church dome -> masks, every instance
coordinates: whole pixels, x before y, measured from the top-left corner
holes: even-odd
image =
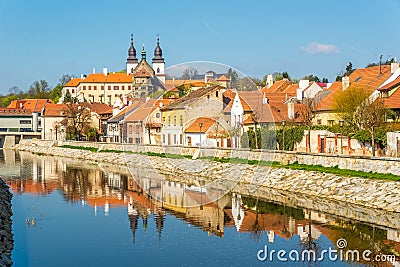
[[[162,50],[159,43],[159,38],[157,38],[157,43],[156,47],[154,51],[154,55],[153,62],[160,61],[162,61],[163,63],[164,60],[162,56]]]

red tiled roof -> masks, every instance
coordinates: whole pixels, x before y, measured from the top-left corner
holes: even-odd
[[[82,79],[81,83],[132,83],[132,74],[127,75],[126,73],[110,73],[106,75],[105,75],[101,73],[92,73],[83,80]]]
[[[387,108],[394,109],[400,109],[400,89],[398,88],[387,98],[383,98],[384,103]]]
[[[86,102],[82,103],[82,105],[88,108],[92,111],[100,115],[108,114],[112,114],[113,112],[113,108],[110,106],[106,104],[102,103],[91,103]]]
[[[68,113],[69,110],[68,105],[64,104],[47,104],[45,107],[45,111],[44,116],[47,117],[66,117]]]
[[[200,117],[198,118],[186,128],[184,132],[187,133],[204,133],[216,122],[215,119],[210,118],[206,117]],[[202,123],[201,131],[200,129],[200,123]]]
[[[155,106],[156,100],[154,99],[150,99],[148,102],[144,103],[134,111],[125,118],[125,121],[128,122],[132,122],[143,121],[155,108],[154,104]]]
[[[54,104],[54,102],[50,99],[24,99],[22,100],[13,100],[8,107],[9,108],[18,108],[30,110],[33,112],[41,112],[41,111],[43,107],[44,106],[48,104]]]
[[[288,79],[284,78],[284,79],[277,81],[276,80],[270,88],[265,87],[260,90],[262,93],[267,92],[283,92],[286,88],[292,84]]]
[[[64,87],[77,87],[83,80],[84,79],[78,78],[72,78],[71,80],[64,85]]]
[[[24,109],[8,108],[0,108],[0,116],[31,116],[32,114],[31,110]]]
[[[221,75],[217,80],[218,81],[230,81],[230,79],[228,79],[225,75]]]
[[[398,86],[400,86],[400,76],[396,78],[396,79],[389,83],[379,89],[381,91],[389,90],[394,88]]]
[[[198,98],[203,96],[215,90],[222,89],[222,87],[218,85],[213,85],[215,86],[211,86],[200,88],[181,98],[177,99],[173,102],[165,107],[162,108],[162,110],[171,110],[177,108],[181,108],[185,107],[182,105],[185,105],[197,100]]]

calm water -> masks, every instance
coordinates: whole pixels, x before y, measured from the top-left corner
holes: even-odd
[[[206,204],[208,199],[215,193],[210,190],[206,192],[182,184],[165,181],[145,181],[136,179],[123,171],[119,173],[110,168],[85,163],[9,151],[0,151],[0,174],[13,189],[13,219],[14,245],[13,256],[14,266],[355,266],[374,265],[361,259],[357,261],[331,261],[327,254],[323,262],[281,262],[275,254],[274,260],[261,262],[257,258],[257,253],[267,245],[268,250],[301,251],[307,249],[320,253],[325,249],[337,249],[337,240],[344,237],[347,242],[346,249],[371,250],[372,254],[400,254],[400,230],[370,222],[362,223],[350,218],[340,218],[333,214],[326,214],[303,207],[292,207],[283,203],[273,203],[260,197],[256,198],[232,192],[213,202]],[[138,184],[147,183],[153,194],[162,196],[163,201],[152,198],[142,191]],[[373,217],[374,222],[384,221],[386,215],[382,213],[382,218]],[[381,266],[392,266],[387,263]]]

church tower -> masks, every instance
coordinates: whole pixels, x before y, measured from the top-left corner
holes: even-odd
[[[138,64],[138,60],[136,57],[136,51],[134,47],[133,40],[133,34],[131,34],[131,43],[130,47],[128,51],[128,56],[126,64],[126,67],[127,75],[132,74],[134,70]]]
[[[157,43],[156,47],[154,51],[154,57],[152,60],[152,66],[156,76],[161,82],[165,83],[165,71],[164,73],[165,62],[164,58],[162,56],[162,50],[159,44],[159,38],[157,35]]]

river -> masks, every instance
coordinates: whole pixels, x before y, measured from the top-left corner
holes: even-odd
[[[13,221],[14,249],[12,255],[14,266],[304,266],[392,266],[389,262],[379,262],[400,254],[400,214],[333,203],[323,199],[305,197],[272,191],[255,191],[250,194],[239,185],[227,192],[222,184],[204,189],[201,182],[187,180],[179,182],[179,178],[161,180],[155,177],[133,177],[132,172],[119,167],[55,157],[34,155],[27,152],[17,152],[9,150],[0,150],[0,175],[11,188],[13,195]]]

